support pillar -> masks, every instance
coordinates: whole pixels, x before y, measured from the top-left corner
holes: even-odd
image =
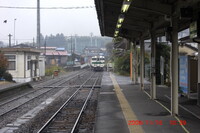
[[[171,58],[171,115],[178,115],[178,17],[173,17],[172,20],[172,40],[171,55],[172,53]]]
[[[198,87],[197,91],[198,95],[197,101],[197,105],[200,106],[200,42],[198,45]]]
[[[132,70],[133,74],[132,72],[133,79],[133,83],[136,84],[136,60],[137,62],[136,58],[136,54],[137,48],[136,50],[136,45],[137,44],[133,43],[133,56],[132,54],[133,58],[132,57],[133,61],[132,64],[133,62],[132,68],[133,72]]]
[[[136,78],[135,83],[138,84],[138,55],[137,46],[135,49],[135,80]],[[136,46],[136,43],[135,44]]]
[[[141,39],[140,46],[140,86],[141,90],[144,90],[144,39]]]
[[[156,68],[155,64],[156,60],[156,40],[157,40],[155,35],[155,31],[151,31],[151,87],[150,91],[151,99],[156,99],[156,71],[155,66]]]
[[[130,77],[133,82],[133,43],[132,42],[128,42],[130,43]]]

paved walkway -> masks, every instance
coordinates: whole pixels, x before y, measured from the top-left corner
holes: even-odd
[[[199,132],[200,128],[199,124],[200,120],[196,118],[182,109],[180,109],[181,116],[177,117],[172,117],[167,110],[168,106],[167,102],[161,99],[156,101],[150,99],[148,95],[148,85],[146,85],[146,92],[141,91],[139,85],[133,85],[129,77],[113,75],[105,71],[102,82],[102,87],[99,95],[97,116],[96,121],[95,133],[138,133],[142,132],[149,133],[181,133],[188,132],[195,133]]]

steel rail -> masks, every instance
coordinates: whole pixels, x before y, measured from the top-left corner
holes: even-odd
[[[96,84],[98,80],[98,78],[97,78],[94,83],[89,93],[89,94],[86,99],[79,114],[73,127],[71,131],[71,133],[74,133],[75,130],[81,117],[81,116],[87,105],[90,97],[91,97],[92,93],[93,93],[94,87]]]
[[[78,88],[67,100],[53,115],[51,117],[39,130],[37,133],[40,133],[45,130],[45,129],[54,119],[63,108],[70,102],[73,98],[83,87],[83,85],[87,83],[91,78],[94,74],[93,72],[93,75],[92,75]]]
[[[39,86],[39,89],[35,90],[29,92],[24,94],[17,97],[15,97],[11,99],[4,102],[0,103],[0,106],[2,106],[6,104],[11,103],[11,102],[19,99],[28,95],[36,92],[44,88],[63,88],[67,86],[59,86],[61,85],[66,82],[67,82],[72,79],[76,77],[85,73],[86,71],[83,72],[83,73],[76,75],[75,75],[72,77],[67,77],[67,79],[63,79],[62,82],[58,83],[60,84],[55,86],[49,86],[51,87],[45,86],[46,87]],[[54,82],[50,84],[55,84],[55,82]],[[68,76],[74,75],[72,74]]]
[[[31,100],[33,100],[39,97],[39,96],[44,95],[45,93],[47,93],[53,90],[53,88],[50,89],[46,91],[41,93],[42,93],[32,98],[25,102],[4,112],[1,113],[0,116],[6,115],[4,115],[18,108],[23,105],[31,101]],[[69,81],[70,80],[79,75],[76,75],[66,81],[65,82]],[[7,104],[13,101],[18,99],[14,99],[14,100],[10,101],[7,102]],[[63,84],[63,82],[59,84]],[[66,88],[69,88],[69,87],[66,87]],[[24,96],[26,96],[25,94]],[[82,87],[82,86],[79,86]],[[85,83],[85,82],[84,82]],[[18,98],[19,99],[19,98]],[[5,104],[5,103],[4,103]],[[3,106],[4,106],[4,105]]]
[[[43,86],[49,86],[58,82],[61,82],[66,79],[62,76],[62,77],[57,78],[59,79],[50,80],[46,82],[41,83],[37,85],[33,85],[33,87],[38,87],[38,85]],[[75,78],[77,76],[85,74],[87,71],[83,71],[83,72],[80,73],[82,74],[76,74],[79,72],[75,73],[75,75],[73,73],[68,75],[68,77],[66,77],[71,79],[68,80]],[[71,77],[70,76],[74,75],[73,77],[69,78]],[[60,79],[61,79],[61,80],[60,81]]]

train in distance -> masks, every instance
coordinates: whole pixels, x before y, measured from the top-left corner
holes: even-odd
[[[98,56],[93,56],[90,61],[90,66],[93,71],[103,71],[105,67],[105,56],[101,55],[96,55]]]

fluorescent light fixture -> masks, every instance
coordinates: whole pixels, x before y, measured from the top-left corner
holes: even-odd
[[[121,11],[122,13],[126,13],[128,10],[130,6],[130,4],[123,4],[122,7]]]
[[[121,10],[122,13],[126,13],[128,10],[132,1],[133,0],[124,0],[123,3]]]
[[[119,29],[122,25],[121,23],[118,23],[116,27]]]
[[[120,14],[118,18],[118,22],[116,23],[121,24],[122,24],[124,20],[124,15],[122,14]]]
[[[119,18],[118,20],[118,24],[119,22],[120,24],[123,23],[124,19],[125,18]]]
[[[115,30],[114,36],[116,36],[114,37],[118,36],[118,32],[117,34]]]

